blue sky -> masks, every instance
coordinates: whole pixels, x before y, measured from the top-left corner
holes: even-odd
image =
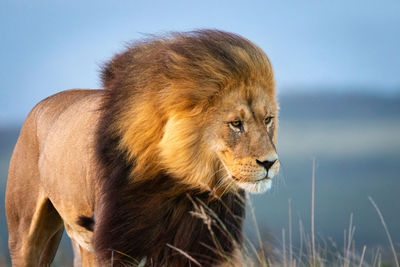
[[[259,45],[269,55],[274,68],[279,91],[283,94],[298,90],[336,90],[342,92],[347,90],[374,91],[391,94],[400,92],[400,0],[356,0],[252,1],[209,1],[102,1],[53,1],[1,0],[0,8],[0,124],[22,120],[36,103],[48,95],[68,88],[100,88],[98,72],[100,65],[115,53],[122,50],[125,42],[141,38],[147,33],[162,33],[168,31],[182,31],[201,28],[216,28],[241,34]]]

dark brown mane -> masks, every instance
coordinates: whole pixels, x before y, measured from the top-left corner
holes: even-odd
[[[118,55],[105,66],[102,75],[106,93],[102,109],[102,117],[98,127],[96,153],[100,168],[99,182],[101,195],[95,211],[94,245],[99,262],[104,263],[110,261],[113,253],[114,266],[141,260],[146,257],[148,266],[188,266],[190,260],[171,246],[187,253],[203,266],[211,266],[225,260],[224,255],[231,256],[236,244],[242,244],[242,223],[245,211],[243,190],[228,192],[217,198],[209,191],[199,190],[194,186],[179,182],[183,177],[173,177],[165,172],[158,164],[158,155],[152,152],[161,138],[168,111],[180,112],[193,110],[199,106],[204,110],[220,92],[238,84],[257,84],[271,89],[272,74],[268,60],[263,52],[249,41],[237,35],[218,31],[207,30],[180,34],[176,33],[167,37],[150,39],[130,46],[124,53]],[[152,112],[157,121],[138,113],[131,99],[138,99],[140,106],[145,101],[152,101]],[[149,136],[145,143],[140,133]],[[202,211],[207,213],[207,217],[200,216]],[[127,110],[134,110],[127,118]]]
[[[104,156],[103,161],[108,162],[108,170],[104,174],[102,189],[103,193],[100,205],[97,210],[94,242],[98,260],[103,263],[109,262],[113,256],[114,266],[135,264],[145,258],[147,259],[147,266],[190,266],[190,260],[169,246],[177,248],[187,253],[203,266],[211,266],[224,260],[224,255],[231,256],[235,245],[240,245],[242,241],[242,221],[244,217],[244,195],[242,190],[238,193],[227,193],[219,199],[214,198],[209,192],[202,192],[188,188],[186,185],[180,184],[164,174],[160,174],[158,178],[131,183],[129,176],[129,166],[123,163],[123,157],[116,157],[110,158]],[[211,220],[210,229],[205,218],[200,217],[201,208]],[[106,156],[111,151],[104,151]],[[218,218],[214,218],[214,213]]]

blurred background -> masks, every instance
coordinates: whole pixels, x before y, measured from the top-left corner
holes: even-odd
[[[293,232],[293,248],[299,248],[299,223],[303,225],[306,233],[310,234],[312,158],[316,160],[315,229],[318,244],[334,244],[342,251],[345,228],[348,229],[351,213],[356,228],[354,237],[356,251],[366,245],[371,258],[378,247],[385,251],[389,244],[378,215],[368,199],[370,195],[380,208],[397,250],[400,251],[400,77],[400,2],[396,0],[363,0],[249,1],[222,0],[183,1],[53,1],[1,0],[0,5],[0,247],[0,265],[10,265],[7,244],[7,229],[4,211],[4,196],[9,160],[24,119],[32,107],[43,98],[62,90],[73,88],[100,88],[99,70],[101,65],[117,52],[122,51],[126,42],[139,39],[151,34],[206,28],[215,28],[240,34],[258,44],[268,55],[274,68],[281,111],[278,146],[282,167],[273,189],[268,193],[251,197],[263,241],[279,247],[282,241],[281,234],[283,227],[288,231],[288,202],[291,201]],[[71,249],[65,236],[54,266],[68,266],[72,264]],[[250,217],[246,225],[246,235],[256,244],[254,227]]]

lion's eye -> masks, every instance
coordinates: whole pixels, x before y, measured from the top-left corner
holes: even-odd
[[[271,122],[273,117],[271,115],[270,117],[266,117],[264,121],[265,125],[267,125]]]
[[[242,122],[237,120],[237,121],[230,122],[231,125],[236,128],[241,129],[242,127]]]

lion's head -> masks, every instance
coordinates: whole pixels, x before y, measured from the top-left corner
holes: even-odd
[[[115,115],[110,129],[119,129],[113,134],[120,136],[119,148],[128,155],[128,160],[135,163],[132,173],[133,179],[150,179],[159,173],[163,172],[188,185],[221,193],[239,188],[243,188],[251,192],[262,192],[270,187],[271,179],[279,170],[279,163],[275,147],[277,127],[278,106],[275,97],[272,68],[267,57],[263,51],[251,42],[237,35],[219,31],[206,30],[184,33],[174,33],[166,37],[149,39],[132,45],[124,52],[118,55],[107,64],[103,72],[103,82],[109,94],[108,110]]]

